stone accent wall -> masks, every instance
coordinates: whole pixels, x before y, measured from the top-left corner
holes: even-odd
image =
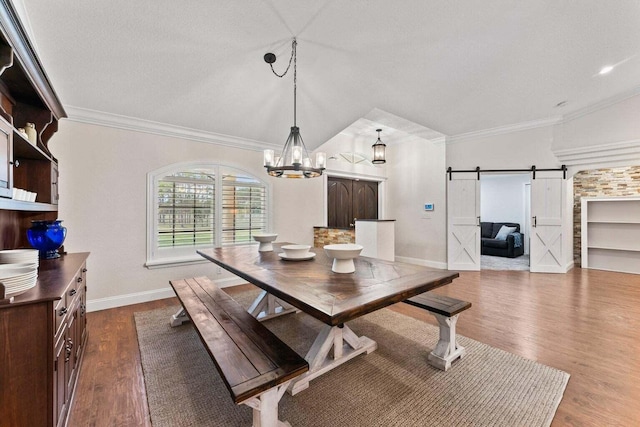
[[[314,227],[314,247],[323,247],[324,245],[344,243],[355,243],[355,229],[336,229],[328,228]]]
[[[573,183],[574,203],[573,209],[574,217],[574,260],[576,265],[580,265],[581,255],[581,197],[598,197],[609,196],[613,197],[630,196],[640,196],[640,166],[625,167],[582,171],[575,174]]]

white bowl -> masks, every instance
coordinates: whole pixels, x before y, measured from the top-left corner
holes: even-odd
[[[272,251],[273,249],[272,243],[277,237],[277,233],[260,233],[258,234],[254,234],[253,237],[255,241],[260,242],[258,250],[261,252]]]
[[[307,245],[285,245],[280,248],[284,251],[286,258],[300,258],[309,256],[309,250],[311,246]]]
[[[355,271],[355,266],[353,260],[354,258],[358,257],[363,248],[363,246],[355,244],[333,244],[324,246],[324,249],[327,256],[334,259],[332,267],[332,271],[338,273],[351,273]]]

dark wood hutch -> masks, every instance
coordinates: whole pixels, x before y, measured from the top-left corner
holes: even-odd
[[[40,261],[36,287],[11,299],[0,298],[0,426],[65,426],[79,370],[87,335],[86,326],[86,261],[89,253],[67,254],[57,259]],[[33,220],[56,220],[58,212],[58,164],[48,148],[49,139],[58,130],[58,121],[66,114],[9,0],[0,0],[0,249],[29,248],[26,232]],[[15,200],[14,188],[37,194],[34,201]],[[34,123],[36,132],[35,137],[29,138],[18,129],[26,127],[28,123]]]

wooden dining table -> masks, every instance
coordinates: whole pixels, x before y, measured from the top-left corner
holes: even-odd
[[[373,352],[377,347],[376,341],[364,336],[359,336],[345,323],[364,315],[450,283],[460,275],[456,272],[435,269],[418,265],[384,260],[360,256],[354,260],[355,273],[332,273],[333,259],[328,257],[323,249],[314,247],[309,250],[316,255],[307,260],[293,261],[283,259],[280,255],[282,246],[288,243],[273,243],[273,251],[259,252],[256,245],[225,247],[197,251],[200,255],[263,290],[247,311],[257,318],[263,320],[300,310],[325,324],[304,358],[309,362],[309,371],[291,383],[288,392],[293,395],[307,388],[311,380],[360,354]]]

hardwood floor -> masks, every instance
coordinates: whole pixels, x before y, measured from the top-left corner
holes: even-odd
[[[640,426],[640,276],[575,268],[567,274],[534,274],[518,271],[498,271],[464,272],[453,283],[434,292],[470,301],[474,306],[462,314],[458,323],[458,333],[504,350],[568,372],[571,377],[552,426]],[[88,313],[89,338],[75,400],[71,408],[69,426],[150,426],[133,316],[134,312],[178,304],[176,298]],[[435,324],[432,316],[415,307],[400,302],[391,308],[404,314]],[[231,294],[248,289],[250,285],[227,289]]]

